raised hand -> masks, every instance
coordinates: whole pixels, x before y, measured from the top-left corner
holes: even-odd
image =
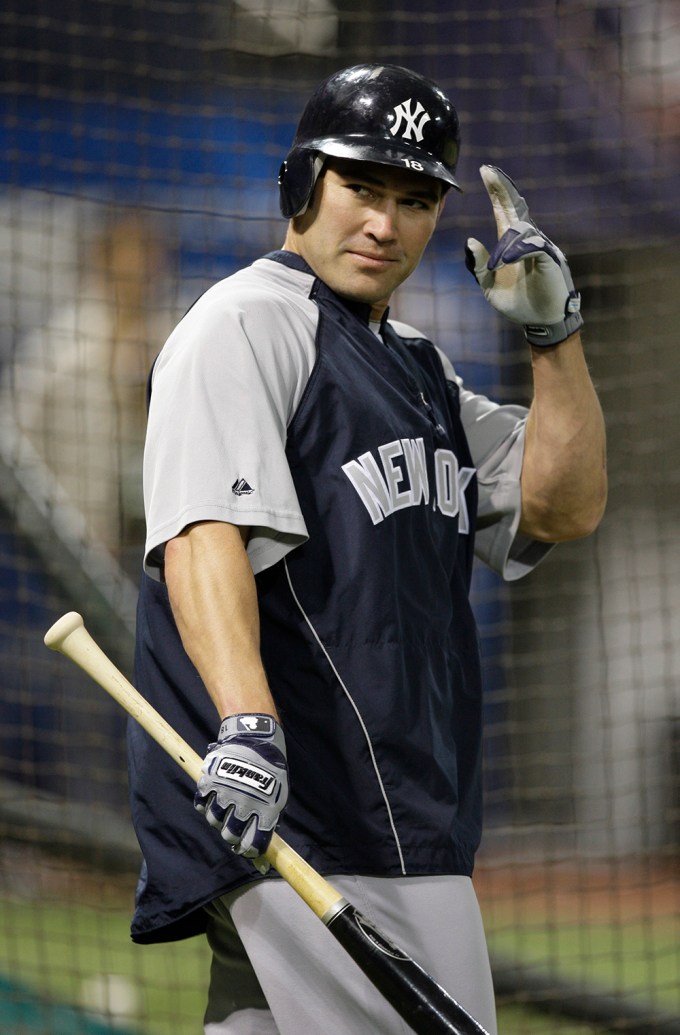
[[[498,168],[486,165],[481,167],[480,173],[492,205],[499,240],[490,253],[483,244],[473,238],[468,239],[466,247],[466,265],[475,277],[489,303],[500,313],[515,323],[523,325],[527,341],[534,346],[551,346],[559,344],[584,325],[580,310],[580,296],[575,289],[566,258],[562,252],[531,220],[527,204],[510,178]]]

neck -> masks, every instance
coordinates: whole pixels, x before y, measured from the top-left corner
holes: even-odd
[[[304,250],[300,245],[300,235],[296,232],[293,219],[291,220],[282,247],[283,250],[299,255],[307,262],[309,266],[313,269],[312,265],[307,258]],[[370,301],[349,296],[344,296],[348,301],[361,302],[370,306],[370,320],[373,322],[380,322],[389,304],[389,298],[375,302]]]

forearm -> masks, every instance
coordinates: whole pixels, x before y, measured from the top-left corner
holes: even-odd
[[[243,544],[244,531],[231,524],[207,522],[191,526],[165,546],[165,577],[172,609],[185,650],[195,666],[214,703],[220,719],[228,715],[249,712],[267,713],[278,717],[269,688],[259,652],[259,613],[254,576]]]
[[[522,471],[522,515],[520,531],[537,539],[553,542],[576,538],[589,534],[597,527],[604,511],[607,493],[605,430],[601,407],[589,374],[580,339],[578,332],[554,348],[531,349],[534,386],[534,396],[527,422],[524,459]]]

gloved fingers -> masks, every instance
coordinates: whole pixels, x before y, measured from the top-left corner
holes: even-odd
[[[236,812],[236,807],[232,803],[224,812],[221,827],[221,836],[232,848],[240,854],[239,849],[245,828],[248,821],[244,819],[239,818]]]
[[[273,828],[267,829],[260,826],[259,816],[252,816],[245,829],[242,836],[239,849],[239,854],[251,859],[260,857],[266,850],[271,840]]]
[[[214,790],[203,793],[198,789],[194,796],[194,808],[199,812],[203,814],[210,825],[221,828],[224,816],[225,809],[220,807]]]
[[[562,252],[531,223],[521,222],[509,228],[502,236],[490,254],[488,261],[488,268],[492,270],[530,258],[536,258],[539,264],[555,264],[561,267],[565,261]]]
[[[233,814],[227,818],[222,829],[222,837],[231,847],[235,854],[251,859],[255,859],[261,856],[266,850],[272,837],[273,829],[262,829],[259,824],[259,817],[254,814],[244,821],[237,819]]]
[[[222,803],[214,786],[210,784],[206,777],[202,776],[199,780],[194,797],[194,808],[205,816],[208,823],[215,828],[222,828],[227,810],[230,805]]]
[[[213,794],[204,811],[205,817],[210,826],[219,830],[223,830],[226,817],[230,809],[233,811],[233,806],[225,806],[221,805],[217,795]]]
[[[499,239],[512,224],[522,221],[530,221],[529,210],[525,199],[520,195],[514,182],[500,169],[491,165],[483,165],[480,169],[481,177],[490,199],[495,220]]]
[[[493,274],[488,267],[489,255],[488,251],[482,243],[473,238],[469,238],[466,243],[465,250],[465,260],[467,269],[471,272],[481,286],[482,290],[489,290],[493,284],[494,279]]]

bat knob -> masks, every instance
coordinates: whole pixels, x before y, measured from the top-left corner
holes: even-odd
[[[59,651],[62,647],[67,637],[77,629],[84,626],[83,617],[78,612],[69,612],[61,617],[47,632],[44,637],[44,643],[48,648]]]

